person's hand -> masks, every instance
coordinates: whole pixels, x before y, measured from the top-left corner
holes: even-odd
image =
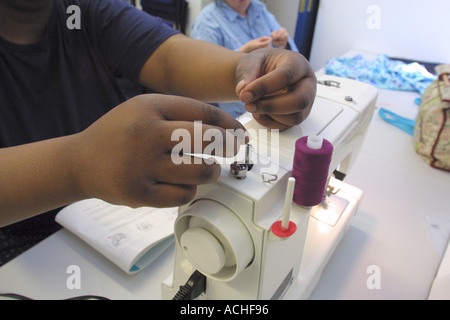
[[[239,144],[243,143],[244,126],[220,109],[192,99],[166,95],[150,94],[135,97],[116,107],[78,135],[76,142],[77,154],[76,182],[86,198],[99,198],[114,204],[123,204],[133,207],[144,206],[165,207],[178,206],[186,203],[194,197],[196,190],[196,185],[212,182],[220,175],[220,165],[203,159],[200,164],[187,155],[182,155],[180,151],[196,153],[204,151],[206,146],[211,146],[211,141],[203,138],[206,131],[219,140],[222,150],[231,150],[231,157],[237,153]],[[185,163],[177,164],[173,160],[184,156]],[[180,145],[189,147],[180,150]],[[202,126],[198,123],[193,121],[202,121]]]
[[[272,42],[274,47],[281,48],[286,48],[286,46],[288,42],[289,36],[287,30],[284,28],[281,29],[276,31],[271,32],[271,36]]]
[[[272,41],[272,37],[265,36],[251,40],[242,46],[238,51],[248,53],[261,48],[269,48]]]
[[[310,66],[309,62],[299,53],[287,50],[270,48],[254,51],[241,58],[236,69],[236,92],[241,101],[245,103],[246,110],[252,113],[254,118],[262,125],[270,129],[284,130],[302,122],[310,113],[316,92],[316,77]]]

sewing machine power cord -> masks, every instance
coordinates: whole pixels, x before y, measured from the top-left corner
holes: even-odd
[[[197,270],[190,276],[185,285],[181,286],[179,290],[171,300],[194,300],[203,293],[206,289],[206,276],[201,273]]]

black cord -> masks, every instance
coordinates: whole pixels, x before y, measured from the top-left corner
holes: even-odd
[[[92,295],[84,295],[82,296],[78,296],[65,299],[62,300],[109,300],[108,298],[100,296]],[[11,299],[20,300],[35,300],[33,299],[19,294],[11,293],[2,293],[4,294],[0,294],[0,297],[11,298]]]
[[[64,299],[65,300],[109,300],[111,299],[102,296],[92,295],[84,295],[82,296],[78,296],[70,298]]]
[[[32,300],[32,299],[18,294],[10,293],[6,293],[4,294],[0,294],[1,297],[3,297],[19,300]]]
[[[179,290],[176,294],[171,300],[192,300],[196,298],[206,290],[206,276],[205,276],[197,270],[189,278],[185,285],[181,286]],[[62,300],[109,300],[108,298],[100,296],[92,295],[86,295],[82,296],[78,296],[69,298]],[[0,297],[9,298],[19,300],[33,300],[33,299],[19,294],[11,293],[0,293]]]
[[[179,290],[176,294],[171,300],[192,300],[196,298],[206,290],[206,276],[205,276],[197,270],[189,278],[185,285],[181,286]]]

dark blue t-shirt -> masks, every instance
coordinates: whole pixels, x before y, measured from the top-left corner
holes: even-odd
[[[0,147],[11,146],[73,133],[81,131],[113,107],[121,103],[126,95],[120,87],[116,77],[125,78],[137,83],[142,66],[154,50],[169,36],[174,34],[175,30],[166,26],[164,22],[130,6],[123,0],[55,0],[53,13],[48,25],[45,37],[40,42],[29,45],[15,45],[0,38]],[[80,8],[81,18],[81,29],[69,29],[65,23],[73,15],[65,12],[70,5],[76,5]]]
[[[13,44],[0,37],[0,147],[8,147],[75,133],[83,130],[112,108],[131,96],[141,92],[138,80],[142,67],[151,54],[164,40],[178,32],[165,24],[161,19],[153,17],[131,6],[124,0],[54,0],[54,8],[43,39],[37,43],[26,45]],[[57,227],[53,221],[54,211],[1,229],[2,233],[31,235],[36,233],[48,235],[51,230]],[[71,5],[79,6],[81,29],[69,29],[66,21],[76,13],[66,9]]]

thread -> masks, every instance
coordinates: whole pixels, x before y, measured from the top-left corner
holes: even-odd
[[[307,207],[314,206],[322,202],[325,192],[328,176],[329,166],[331,162],[333,147],[331,143],[325,139],[317,136],[306,136],[297,140],[295,144],[295,150],[293,164],[292,176],[296,180],[294,188],[293,202],[299,205]]]

